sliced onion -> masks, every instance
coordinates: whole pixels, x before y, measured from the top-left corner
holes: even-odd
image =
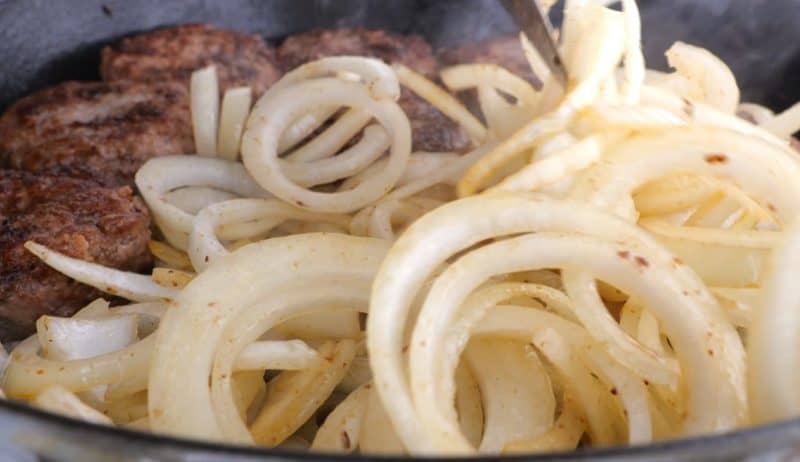
[[[352,453],[357,449],[363,421],[369,398],[371,385],[365,384],[354,391],[331,412],[317,432],[310,449],[317,451]]]
[[[138,316],[134,314],[118,314],[97,318],[66,318],[51,316],[42,316],[37,321],[37,334],[45,357],[56,360],[70,360],[90,358],[120,350],[137,341]]]
[[[204,156],[215,156],[217,151],[217,135],[219,116],[219,88],[216,69],[213,65],[192,73],[190,85],[191,112],[193,129],[197,153]]]
[[[239,87],[226,90],[223,98],[217,140],[217,152],[220,157],[229,160],[235,160],[238,158],[241,138],[246,120],[249,114],[252,101],[252,91],[250,87]]]
[[[163,287],[153,282],[149,276],[117,270],[83,260],[72,258],[51,250],[29,240],[25,245],[27,249],[41,259],[44,263],[65,275],[83,283],[115,296],[119,296],[134,301],[167,301],[173,299],[177,293],[174,289]]]
[[[170,191],[188,186],[197,187],[211,187],[247,197],[269,197],[252,179],[241,164],[216,158],[205,158],[194,156],[163,156],[151,159],[140,168],[136,175],[136,184],[151,212],[156,223],[161,229],[169,243],[181,250],[186,250],[193,222],[193,214],[169,203],[165,196]],[[203,200],[208,199],[207,194],[203,193]]]
[[[355,342],[348,340],[337,342],[328,342],[319,349],[320,356],[313,366],[302,371],[284,372],[269,383],[267,401],[250,428],[255,441],[263,445],[275,446],[288,437],[306,421],[328,397],[345,373],[355,354]]]
[[[109,417],[96,410],[84,403],[74,394],[67,389],[58,385],[52,385],[43,391],[33,400],[33,404],[41,409],[71,417],[90,423],[102,425],[111,425],[113,422]]]
[[[287,341],[262,341],[251,343],[239,354],[234,365],[236,371],[251,370],[299,370],[312,366],[318,358],[318,353],[301,340],[289,340]]]

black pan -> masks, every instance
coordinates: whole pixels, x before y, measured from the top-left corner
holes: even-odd
[[[162,26],[190,22],[209,22],[220,26],[258,33],[275,42],[291,33],[322,27],[361,25],[422,34],[436,47],[477,40],[513,30],[511,21],[494,0],[17,0],[0,0],[0,109],[31,91],[68,79],[87,80],[98,79],[99,49],[105,44],[131,34]],[[799,0],[640,0],[644,23],[645,53],[652,68],[664,68],[663,51],[677,39],[707,47],[732,66],[742,89],[743,99],[782,109],[800,99],[800,87],[797,75],[800,70],[800,8]],[[215,445],[100,427],[37,411],[22,404],[0,402],[0,461],[168,461],[347,460],[353,457],[310,455]],[[800,427],[800,421],[793,421],[714,437],[677,441],[630,449],[605,449],[542,457],[527,457],[508,460],[682,460],[800,460]]]
[[[495,0],[0,0],[0,109],[35,89],[68,79],[87,80],[98,79],[99,50],[103,45],[128,35],[166,25],[194,22],[208,22],[225,27],[254,32],[276,41],[291,33],[322,27],[361,25],[422,34],[436,47],[471,41],[513,30],[511,21]],[[800,99],[800,48],[797,43],[800,26],[800,4],[795,0],[640,0],[643,15],[645,52],[652,67],[665,68],[663,52],[673,42],[678,39],[708,47],[731,65],[742,89],[744,99],[782,109]]]

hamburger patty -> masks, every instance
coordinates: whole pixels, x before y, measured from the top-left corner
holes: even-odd
[[[35,331],[35,319],[46,314],[68,316],[101,294],[95,289],[74,281],[50,268],[23,247],[26,241],[31,240],[70,256],[112,267],[134,271],[146,270],[152,263],[146,246],[150,236],[150,216],[143,202],[134,196],[130,187],[108,188],[91,181],[50,174],[40,174],[11,170],[0,170],[0,340],[6,341],[20,338]]]
[[[31,171],[46,171],[58,167],[68,167],[69,171],[82,171],[106,185],[132,184],[135,172],[146,160],[155,156],[190,153],[194,150],[186,86],[177,83],[143,84],[128,82],[66,82],[23,98],[10,107],[0,118],[0,159],[6,166]]]
[[[207,24],[189,24],[160,29],[126,38],[116,44],[103,48],[101,56],[101,75],[105,81],[128,80],[147,82],[178,81],[187,85],[192,72],[210,65],[215,65],[221,89],[246,85],[252,87],[255,94],[260,95],[281,76],[274,49],[266,44],[260,36],[220,29]]]
[[[438,64],[429,44],[420,36],[395,34],[382,30],[371,30],[360,28],[351,29],[325,29],[290,36],[278,47],[278,56],[285,72],[305,63],[328,56],[345,55],[354,55],[378,58],[388,63],[400,63],[434,80],[438,69]],[[410,119],[413,136],[413,149],[425,151],[443,151],[464,150],[470,146],[470,140],[464,131],[455,123],[425,101],[404,88],[399,103]]]
[[[396,34],[383,30],[372,30],[361,28],[345,28],[343,29],[323,29],[289,36],[278,49],[278,58],[285,71],[293,69],[301,65],[324,57],[340,55],[363,56],[378,58],[389,63],[401,63],[433,79],[438,69],[438,64],[430,46],[421,36]]]

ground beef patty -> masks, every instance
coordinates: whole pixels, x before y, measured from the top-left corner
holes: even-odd
[[[439,50],[438,55],[440,61],[444,66],[475,63],[500,65],[515,74],[533,83],[538,85],[538,80],[532,71],[523,51],[517,34],[510,34],[480,42],[470,43],[456,47]]]
[[[194,152],[187,89],[179,83],[141,84],[130,82],[67,82],[44,90],[19,100],[0,117],[0,162],[9,167],[33,171],[44,171],[59,167],[68,167],[73,171],[79,169],[106,185],[132,185],[135,172],[147,159],[157,156]]]
[[[108,188],[91,181],[49,174],[36,174],[22,171],[0,170],[0,340],[18,339],[33,332],[36,319],[45,314],[68,316],[101,294],[96,290],[67,278],[48,267],[22,246],[26,241],[31,240],[68,255],[112,267],[135,271],[145,270],[152,264],[147,245],[150,235],[150,218],[144,203],[133,195],[131,187]]]
[[[119,43],[103,48],[101,58],[101,74],[104,80],[110,81],[127,79],[137,81],[157,82],[175,79],[187,85],[192,72],[209,65],[215,65],[222,90],[237,86],[251,86],[258,96],[281,77],[281,73],[275,55],[275,50],[264,42],[260,36],[220,29],[207,24],[189,24],[159,29],[123,39]]]
[[[400,35],[381,30],[371,30],[360,28],[351,29],[327,29],[298,34],[289,37],[278,47],[278,56],[285,72],[300,65],[323,57],[341,55],[353,55],[379,58],[389,63],[400,63],[433,79],[437,76],[438,64],[429,45],[422,37],[414,35]],[[465,150],[471,142],[465,132],[456,124],[429,104],[404,88],[399,103],[409,117],[413,134],[413,150],[440,151]]]
[[[401,63],[431,78],[436,76],[438,65],[430,46],[421,36],[393,34],[384,30],[372,30],[361,28],[345,28],[341,29],[323,29],[289,36],[278,49],[278,57],[285,72],[308,62],[330,56],[343,55],[376,57],[390,63]]]

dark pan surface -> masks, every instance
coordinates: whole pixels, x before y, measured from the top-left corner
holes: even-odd
[[[166,25],[202,21],[240,30],[256,32],[275,41],[291,33],[322,27],[362,25],[423,34],[435,47],[483,38],[511,29],[511,22],[495,0],[56,0],[0,0],[0,109],[19,97],[41,87],[69,79],[96,79],[100,46],[126,35]],[[800,87],[797,75],[800,68],[800,50],[797,39],[800,22],[797,0],[640,0],[644,18],[645,51],[651,66],[664,68],[663,51],[676,39],[707,46],[732,66],[742,86],[745,99],[764,103],[782,109],[800,98]]]

